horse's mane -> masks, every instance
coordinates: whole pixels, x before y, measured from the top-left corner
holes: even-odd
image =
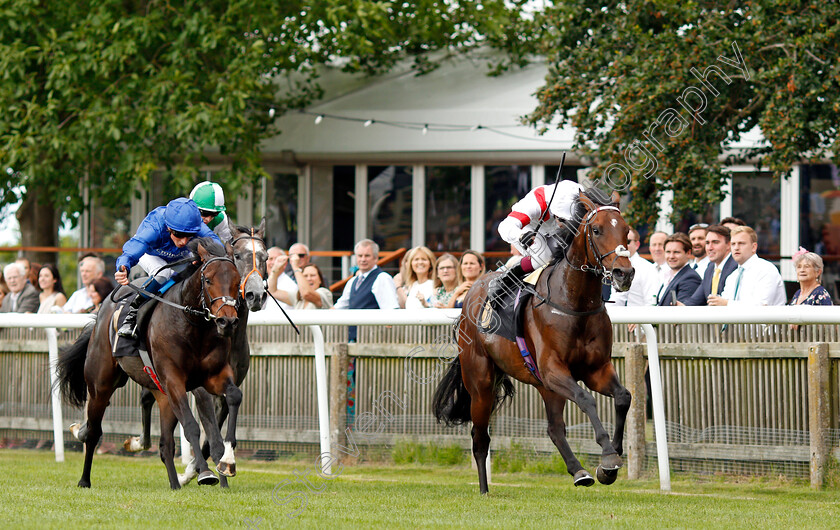
[[[250,232],[254,227],[255,231],[257,227],[246,226],[242,225],[233,225],[235,229],[239,232],[248,233],[250,234]]]
[[[205,248],[209,254],[215,257],[223,257],[227,255],[226,250],[222,245],[217,242],[214,238],[207,236],[208,237],[194,238],[188,242],[187,247],[194,255],[198,255],[198,246],[200,245]]]

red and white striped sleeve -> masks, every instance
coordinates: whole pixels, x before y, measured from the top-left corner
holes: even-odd
[[[500,236],[508,243],[513,244],[518,241],[525,228],[533,222],[537,221],[543,212],[546,220],[550,215],[547,210],[546,191],[546,186],[539,186],[530,192],[523,198],[512,206],[512,212],[500,223],[498,228]]]

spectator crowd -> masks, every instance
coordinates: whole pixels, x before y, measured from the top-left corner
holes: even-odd
[[[745,306],[774,305],[832,305],[830,294],[822,284],[823,262],[819,255],[802,249],[792,257],[800,287],[789,301],[786,297],[784,283],[776,266],[756,254],[757,233],[737,218],[726,218],[718,225],[695,224],[685,233],[653,232],[648,239],[651,262],[639,254],[642,242],[638,231],[631,229],[628,236],[628,248],[636,276],[628,292],[611,291],[610,302],[624,306],[722,305]],[[472,284],[488,270],[482,253],[467,249],[457,256],[448,252],[438,256],[425,246],[414,247],[405,253],[397,274],[393,277],[378,266],[379,245],[370,239],[362,239],[353,248],[358,271],[344,284],[340,297],[335,299],[324,278],[323,271],[312,261],[309,248],[301,243],[294,244],[286,251],[278,247],[268,249],[268,290],[276,302],[267,299],[264,309],[270,311],[297,309],[381,309],[460,308]],[[55,265],[31,263],[24,257],[4,266],[0,292],[0,312],[41,313],[77,313],[96,312],[115,285],[105,274],[105,262],[99,257],[89,253],[78,261],[79,288],[68,296],[64,291],[61,275]]]

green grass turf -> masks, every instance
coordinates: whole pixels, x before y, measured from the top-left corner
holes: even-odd
[[[302,494],[285,505],[277,504],[295,490],[306,491],[305,486],[279,486],[314,468],[314,461],[276,462],[241,460],[231,490],[190,485],[179,491],[170,491],[163,466],[157,458],[133,458],[104,455],[95,456],[92,476],[93,488],[88,490],[75,487],[82,469],[82,454],[67,453],[67,462],[58,464],[50,452],[29,450],[0,450],[0,520],[8,528],[286,528],[407,528],[430,527],[533,528],[564,526],[578,528],[817,528],[840,527],[840,498],[836,489],[817,491],[800,482],[710,477],[675,477],[671,494],[660,492],[658,480],[628,481],[623,471],[615,485],[574,488],[568,475],[495,474],[488,496],[479,496],[476,473],[466,466],[364,464],[344,467],[336,479],[323,482],[310,473],[310,480],[324,491],[319,494]],[[287,515],[300,507],[300,513],[293,518]]]

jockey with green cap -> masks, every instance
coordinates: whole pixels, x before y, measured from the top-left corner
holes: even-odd
[[[225,213],[226,208],[225,205],[224,193],[220,185],[216,183],[208,181],[204,181],[196,185],[188,196],[198,205],[203,222],[220,237],[223,242],[229,242],[232,238],[227,216]]]

